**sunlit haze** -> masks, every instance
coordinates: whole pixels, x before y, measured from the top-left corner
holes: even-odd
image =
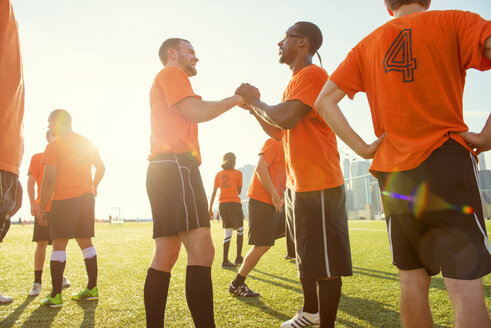
[[[199,59],[197,76],[190,78],[194,91],[206,100],[217,100],[232,95],[241,82],[248,82],[258,87],[263,101],[272,104],[278,103],[291,75],[289,66],[279,64],[277,42],[282,39],[287,28],[297,21],[310,21],[318,25],[323,32],[324,42],[320,50],[324,66],[330,74],[355,44],[374,29],[390,19],[382,0],[320,1],[251,0],[246,2],[210,0],[166,1],[151,0],[139,1],[113,0],[57,1],[51,0],[12,0],[19,27],[26,88],[25,129],[25,151],[21,168],[21,179],[24,189],[23,207],[14,218],[31,219],[27,194],[27,171],[32,154],[44,151],[48,115],[53,109],[64,108],[72,114],[74,131],[88,137],[98,148],[107,170],[98,190],[96,209],[100,213],[111,207],[118,207],[125,218],[150,218],[151,213],[145,187],[150,128],[149,91],[155,76],[162,68],[157,53],[162,42],[169,37],[183,37],[192,43]],[[211,195],[214,175],[219,171],[223,154],[230,151],[236,154],[238,167],[257,163],[257,154],[267,137],[252,116],[242,109],[234,108],[217,119],[199,125],[199,138],[203,160],[201,171],[207,194]],[[464,100],[464,117],[471,130],[480,132],[490,111],[491,97],[491,73],[472,70],[468,72]],[[375,139],[365,94],[358,94],[353,101],[344,99],[340,106],[354,128],[367,142]],[[486,19],[491,19],[491,0],[432,0],[431,9],[460,9],[476,12]],[[340,151],[355,155],[346,146],[340,143]],[[487,154],[487,165],[491,167],[491,155]]]

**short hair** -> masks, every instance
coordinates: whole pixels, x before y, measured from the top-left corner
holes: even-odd
[[[223,157],[223,161],[221,166],[223,170],[233,169],[235,166],[236,157],[234,153],[230,152],[227,152]]]
[[[396,10],[400,7],[404,5],[411,4],[419,4],[427,8],[430,0],[384,0],[388,7],[391,11]]]
[[[163,42],[159,50],[159,57],[161,61],[164,66],[167,64],[169,58],[168,57],[168,50],[171,49],[179,50],[179,46],[180,42],[185,42],[190,43],[189,41],[184,39],[178,38],[169,38]]]
[[[72,120],[70,115],[66,110],[62,109],[58,109],[53,111],[52,111],[49,116],[57,126],[70,127],[71,129],[71,126]]]
[[[301,22],[295,22],[294,26],[296,27],[299,34],[307,38],[309,42],[309,54],[314,55],[322,45],[323,39],[322,33],[318,26],[310,22],[299,21]]]

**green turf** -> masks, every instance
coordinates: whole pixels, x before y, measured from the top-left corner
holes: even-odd
[[[67,253],[66,276],[72,281],[72,287],[63,292],[65,304],[60,310],[41,307],[40,301],[50,290],[49,265],[47,260],[45,267],[43,290],[41,296],[36,298],[26,297],[33,280],[32,261],[35,245],[31,242],[32,226],[13,226],[0,249],[0,291],[15,298],[13,304],[0,306],[0,327],[143,327],[145,322],[143,302],[143,284],[153,249],[151,223],[125,223],[121,225],[97,224],[95,244],[98,253],[100,301],[96,302],[76,302],[70,300],[70,295],[85,286],[86,276],[81,253],[74,241],[70,242]],[[218,327],[279,327],[282,321],[289,319],[302,305],[301,287],[298,281],[295,264],[284,259],[286,242],[282,238],[263,258],[247,280],[248,285],[263,296],[257,299],[247,299],[232,297],[227,290],[228,284],[234,277],[237,271],[221,269],[223,229],[216,223],[212,223],[212,231],[216,249],[216,256],[212,272],[214,287],[215,319]],[[349,221],[353,262],[354,276],[343,279],[343,293],[338,312],[337,327],[400,327],[398,308],[399,287],[396,269],[392,266],[385,224],[380,221]],[[166,317],[166,327],[194,327],[186,304],[184,288],[186,255],[184,249],[172,275]],[[452,325],[452,309],[440,275],[433,279],[431,287],[431,303],[436,327],[448,327]],[[484,278],[487,305],[491,312],[491,276]],[[231,248],[231,259],[235,254],[235,233]],[[491,227],[488,221],[488,232]]]

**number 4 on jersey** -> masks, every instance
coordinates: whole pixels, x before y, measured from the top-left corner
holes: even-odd
[[[385,72],[388,73],[391,71],[397,71],[403,73],[403,82],[414,82],[414,71],[417,67],[416,63],[416,59],[412,55],[412,48],[411,29],[403,29],[399,34],[390,47],[385,56],[384,60],[384,64]]]

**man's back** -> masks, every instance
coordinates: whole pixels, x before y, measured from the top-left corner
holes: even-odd
[[[372,113],[373,122],[376,135],[381,136],[384,132],[386,136],[376,154],[372,168],[377,171],[407,170],[416,167],[435,149],[442,145],[448,138],[450,133],[467,131],[467,127],[463,120],[462,98],[466,72],[470,68],[485,70],[491,68],[491,63],[482,56],[484,42],[491,33],[491,23],[484,20],[476,14],[459,11],[432,11],[428,12],[415,13],[394,19],[380,27],[359,43],[330,78],[352,98],[357,91],[366,92]],[[450,136],[469,149],[471,148],[458,136],[454,134]]]
[[[57,138],[47,145],[42,162],[44,164],[56,166],[57,170],[55,190],[53,196],[53,200],[77,197],[87,193],[93,192],[92,183],[92,176],[91,169],[93,164],[97,163],[99,156],[96,148],[91,142],[81,135],[74,133],[67,133]]]

